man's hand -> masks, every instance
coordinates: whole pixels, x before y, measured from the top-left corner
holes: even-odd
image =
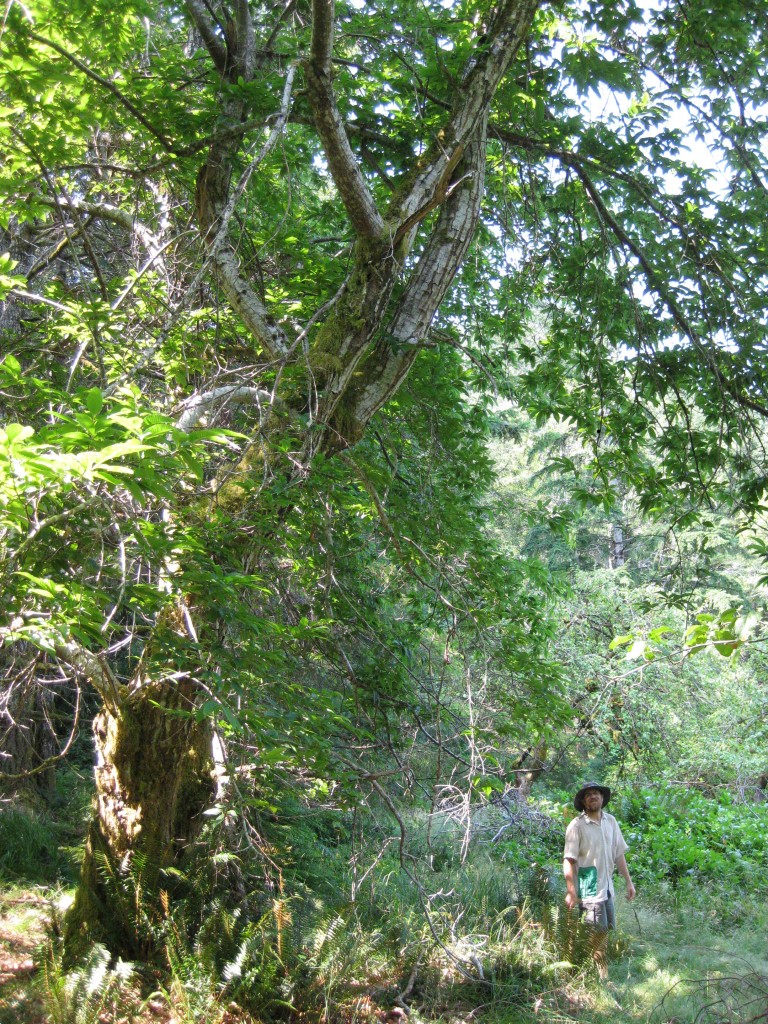
[[[625,881],[626,885],[626,896],[628,901],[633,900],[636,894],[635,888],[630,876],[624,853],[621,853],[616,859],[616,868]]]
[[[577,880],[578,876],[576,860],[565,856],[563,863],[563,869],[566,885],[566,905],[569,910],[573,910],[578,906],[577,889]]]

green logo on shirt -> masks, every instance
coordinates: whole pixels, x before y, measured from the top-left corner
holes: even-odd
[[[590,867],[579,868],[578,873],[578,881],[579,899],[582,900],[596,897],[598,889],[598,878],[597,867],[594,866]]]

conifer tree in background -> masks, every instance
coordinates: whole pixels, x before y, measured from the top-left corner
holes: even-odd
[[[69,935],[107,938],[116,952],[136,953],[135,925],[104,878],[127,878],[132,862],[150,865],[142,883],[183,854],[226,776],[216,729],[244,734],[260,786],[269,789],[273,772],[353,784],[366,770],[347,755],[350,736],[391,738],[403,720],[418,721],[413,660],[427,636],[458,648],[470,670],[469,644],[494,671],[512,723],[556,697],[556,671],[548,660],[541,583],[501,557],[483,531],[482,493],[489,479],[482,396],[501,393],[537,416],[573,419],[594,452],[589,498],[610,504],[615,479],[639,489],[646,511],[664,505],[688,515],[702,499],[758,509],[764,488],[766,209],[764,134],[766,4],[598,2],[314,3],[51,3],[12,4],[2,25],[3,226],[0,490],[4,670],[15,681],[38,662],[89,683],[102,702],[95,724],[97,805]],[[439,708],[442,675],[425,674]]]

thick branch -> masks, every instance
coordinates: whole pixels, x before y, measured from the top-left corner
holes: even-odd
[[[412,218],[429,205],[445,187],[460,159],[464,149],[477,127],[478,121],[486,115],[493,97],[517,50],[528,34],[539,0],[504,0],[488,32],[487,41],[474,56],[466,72],[451,116],[428,151],[417,164],[417,170],[404,193],[397,196],[389,214],[400,224]]]
[[[484,187],[486,140],[486,119],[482,118],[455,173],[457,187],[450,189],[425,250],[406,287],[385,336],[378,339],[373,351],[363,364],[355,379],[360,381],[344,397],[345,421],[356,424],[352,436],[360,432],[373,416],[397,390],[407,374],[428,332],[433,319],[468,251],[477,224]]]
[[[256,46],[255,31],[248,4],[248,0],[236,0],[237,46],[237,52],[235,56],[235,70],[237,74],[243,77],[246,82],[252,79],[256,63]]]
[[[313,112],[316,129],[324,148],[330,172],[355,230],[362,237],[374,240],[383,236],[384,222],[377,208],[349,142],[336,102],[331,78],[334,8],[333,0],[313,0],[313,27],[310,57],[306,64],[308,95]]]
[[[151,257],[157,258],[164,248],[162,244],[154,233],[142,222],[135,217],[131,212],[107,202],[89,202],[72,197],[57,196],[56,198],[48,197],[37,197],[36,201],[48,206],[82,212],[94,217],[117,224],[136,236]]]
[[[229,195],[232,160],[238,143],[235,139],[224,145],[212,147],[209,157],[198,176],[196,199],[199,225],[217,281],[233,308],[240,316],[253,335],[273,358],[282,358],[288,353],[289,347],[283,331],[272,319],[257,293],[243,275],[238,260],[229,243],[228,224],[253,172],[275,146],[283,130],[289,111],[296,68],[292,65],[287,72],[280,110],[275,118],[275,124],[265,144],[246,170],[233,194]]]
[[[272,358],[278,359],[287,353],[288,348],[283,331],[272,318],[256,292],[243,275],[237,258],[234,253],[227,249],[222,251],[215,252],[212,258],[212,266],[216,280],[233,309],[241,318],[246,327]]]
[[[89,682],[109,706],[116,706],[127,691],[127,687],[115,677],[104,658],[94,654],[74,641],[69,640],[60,642],[55,645],[55,652],[60,659],[69,665]]]
[[[267,390],[246,386],[233,385],[218,388],[192,397],[184,403],[183,411],[179,417],[176,424],[179,430],[187,433],[194,429],[196,425],[209,408],[220,402],[225,405],[236,404],[245,404],[256,405],[259,409],[263,407],[271,407],[273,403],[273,394]]]
[[[185,6],[194,25],[201,37],[208,52],[211,57],[218,72],[224,77],[227,67],[227,51],[226,46],[216,34],[215,27],[209,17],[204,3],[199,0],[185,0]]]

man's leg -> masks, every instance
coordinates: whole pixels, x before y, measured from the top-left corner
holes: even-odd
[[[608,900],[589,904],[583,906],[583,921],[590,928],[591,936],[591,951],[600,979],[604,980],[608,978],[607,959],[607,949],[608,929],[615,927],[615,915],[613,901],[611,897]]]

